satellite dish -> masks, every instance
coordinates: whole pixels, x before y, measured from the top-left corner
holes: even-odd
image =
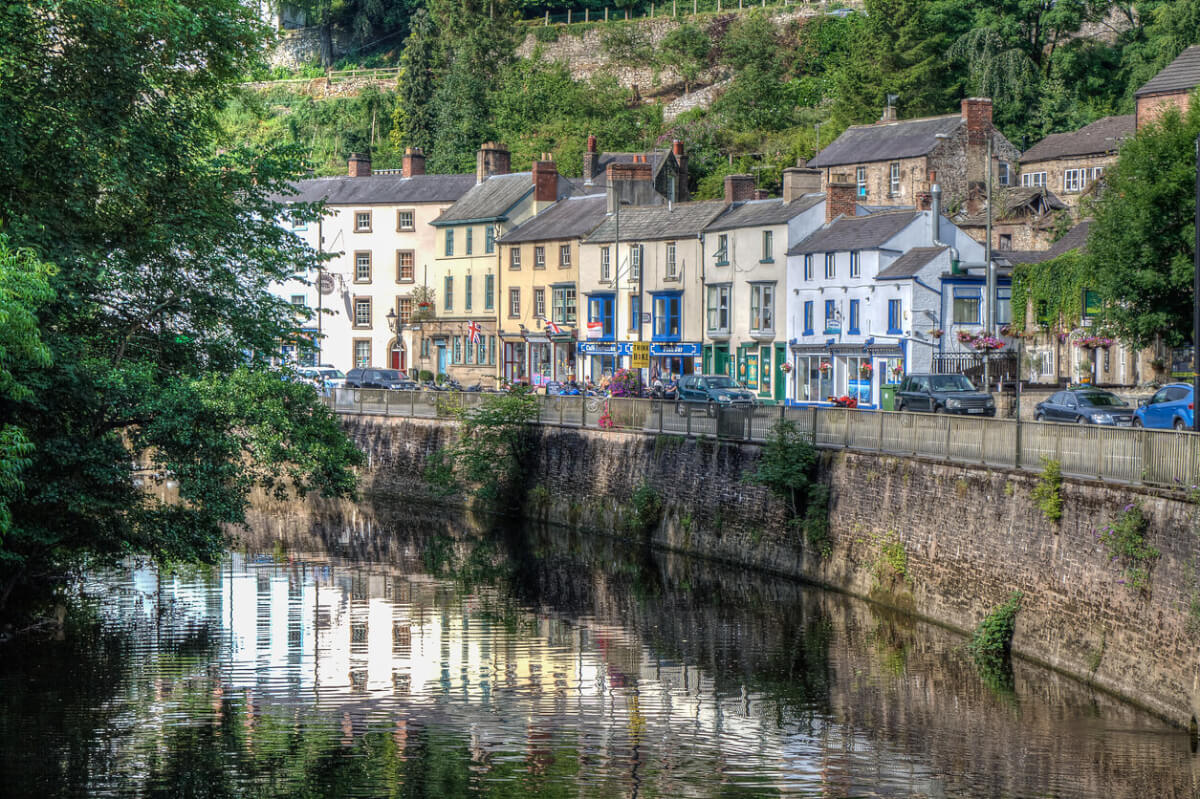
[[[333,293],[335,289],[335,281],[333,275],[327,273],[321,275],[318,282],[319,290],[322,295],[328,295]]]

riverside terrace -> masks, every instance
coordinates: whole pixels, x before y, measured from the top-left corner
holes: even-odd
[[[1044,459],[1058,461],[1064,476],[1118,483],[1179,489],[1200,484],[1200,435],[1184,432],[1088,426],[845,408],[765,406],[708,410],[668,401],[576,396],[536,396],[540,406],[538,422],[542,425],[758,443],[767,441],[775,424],[786,419],[808,433],[818,447],[900,456],[916,456],[957,463],[1041,472]],[[490,395],[468,392],[415,392],[363,389],[332,389],[325,401],[338,414],[454,419],[480,405]]]

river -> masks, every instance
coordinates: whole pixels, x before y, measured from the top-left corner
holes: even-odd
[[[22,639],[3,648],[0,666],[0,795],[29,797],[851,797],[1192,797],[1200,794],[1200,771],[1190,735],[1056,673],[1018,661],[1010,674],[980,674],[953,633],[851,598],[797,583],[565,530],[455,518],[414,518],[413,510],[344,506],[259,515],[219,568],[163,571],[136,562],[88,576],[67,617],[66,634],[49,641]]]

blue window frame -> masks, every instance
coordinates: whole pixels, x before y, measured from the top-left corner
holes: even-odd
[[[588,303],[588,322],[602,322],[602,333],[598,340],[610,341],[615,340],[614,299],[614,294],[598,294],[589,296]],[[590,340],[597,340],[589,335]]]
[[[681,314],[682,294],[674,291],[673,293],[657,293],[652,295],[653,326],[652,339],[658,341],[679,341],[681,337]]]
[[[473,251],[473,228],[469,227],[466,228],[465,247],[465,251],[467,255],[471,255]]]
[[[495,230],[493,225],[489,225],[485,227],[485,253],[490,254],[494,252],[495,238]]]
[[[453,229],[447,229],[445,232],[445,245],[444,252],[446,256],[453,256],[454,252],[454,233]]]
[[[814,301],[806,301],[804,304],[804,319],[803,317],[804,326],[803,335],[813,335],[814,331],[813,327],[814,315]]]
[[[901,334],[902,312],[902,305],[900,299],[888,300],[888,334]]]
[[[825,322],[825,334],[840,332],[831,327],[831,323],[836,319],[836,301],[828,300],[825,303],[825,312],[824,316]]]
[[[860,300],[856,299],[849,300],[849,327],[848,332],[851,334],[860,334]]]
[[[494,276],[490,274],[485,276],[484,297],[484,306],[485,310],[493,310],[494,306]]]
[[[630,302],[629,329],[636,330],[640,328],[641,306],[641,297],[637,295],[630,295]]]

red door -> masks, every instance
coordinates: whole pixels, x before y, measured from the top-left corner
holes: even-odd
[[[406,371],[406,352],[402,349],[394,349],[391,350],[391,368],[403,371]]]

